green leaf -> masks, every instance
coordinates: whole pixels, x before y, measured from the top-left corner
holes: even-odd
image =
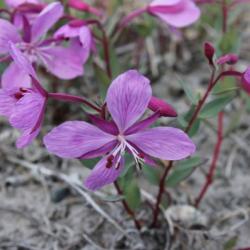
[[[195,105],[196,105],[198,101],[197,96],[195,96],[193,91],[190,87],[190,85],[186,82],[184,82],[177,74],[176,76],[178,81],[184,91],[187,98],[190,102],[191,103]]]
[[[110,52],[110,62],[112,71],[112,75],[113,79],[121,73],[122,73],[122,69],[120,64],[120,60],[118,58],[116,54],[115,48],[110,44],[109,46]]]
[[[191,128],[188,133],[190,137],[192,137],[196,135],[199,130],[201,122],[200,119],[196,119],[196,120],[193,124]]]
[[[231,238],[224,244],[224,250],[231,250],[235,249],[236,246],[238,241],[238,236],[235,236]]]
[[[212,101],[205,105],[201,112],[199,116],[199,118],[204,119],[212,118],[212,117],[216,116],[219,112],[223,110],[225,106],[233,100],[234,96],[235,95],[225,95],[227,96],[222,96]]]
[[[142,169],[142,171],[146,179],[153,185],[158,185],[160,180],[160,174],[159,169],[153,167],[147,166],[149,165],[144,165]]]
[[[105,71],[96,64],[94,64],[95,77],[96,77],[100,90],[100,95],[103,100],[105,100],[106,94],[106,92],[109,86],[110,82],[110,80],[106,72],[107,71]]]
[[[100,159],[101,158],[96,158],[94,159],[89,159],[81,160],[81,163],[86,167],[90,169],[93,169],[96,164],[97,164]]]
[[[182,161],[177,164],[172,172],[169,176],[166,181],[166,185],[170,187],[174,187],[178,185],[179,183],[185,179],[192,173],[194,169],[203,163],[203,162],[200,157],[196,156],[189,159]]]
[[[139,207],[139,206],[141,202],[141,197],[140,190],[135,179],[131,179],[131,180],[128,185],[125,186],[124,191],[125,198],[130,208],[134,210]]]
[[[215,95],[217,95],[225,93],[234,91],[238,89],[239,87],[237,86],[235,78],[229,77],[227,77],[223,79],[223,81],[218,82],[214,88],[213,87],[213,92],[211,92]]]
[[[232,53],[237,53],[239,52],[240,38],[241,38],[240,34],[239,34],[237,29],[229,29],[227,33],[223,35],[223,36],[220,41],[218,45],[218,48],[221,53],[221,54]]]

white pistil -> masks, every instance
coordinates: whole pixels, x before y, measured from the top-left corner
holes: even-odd
[[[118,135],[117,139],[118,139],[119,142],[120,140],[120,146],[119,144],[118,148],[121,147],[119,158],[119,161],[116,162],[119,162],[120,160],[122,155],[124,155],[125,150],[127,147],[133,156],[134,157],[137,169],[141,170],[141,166],[144,162],[144,159],[141,157],[139,152],[131,145],[130,145],[122,135]]]

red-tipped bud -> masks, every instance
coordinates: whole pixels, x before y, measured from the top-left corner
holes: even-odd
[[[214,66],[214,62],[213,60],[215,52],[215,48],[214,47],[211,43],[207,42],[205,42],[204,47],[204,53],[209,62],[209,65]]]
[[[159,111],[161,116],[170,117],[175,117],[177,116],[177,112],[175,110],[171,105],[164,101],[160,99],[155,97],[151,97],[151,99],[149,103],[148,108],[155,112]]]
[[[82,1],[83,0],[69,0],[68,2],[68,6],[77,10],[91,13],[97,16],[101,16],[102,14],[99,10]]]
[[[243,89],[250,95],[250,67],[248,67],[246,71],[242,74],[241,84]]]
[[[233,65],[237,63],[239,58],[238,59],[238,55],[234,54],[229,54],[222,56],[217,59],[216,63],[219,65],[226,64]]]
[[[68,3],[69,6],[75,9],[83,11],[87,11],[89,9],[89,5],[80,0],[69,0]]]

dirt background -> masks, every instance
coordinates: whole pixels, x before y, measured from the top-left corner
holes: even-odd
[[[204,181],[216,140],[216,135],[214,131],[203,125],[200,129],[199,135],[194,138],[198,149],[197,155],[201,155],[205,163],[177,188],[168,190],[172,197],[172,206],[161,215],[162,227],[155,229],[148,228],[151,218],[151,210],[147,203],[151,202],[158,189],[146,183],[142,178],[138,177],[142,189],[143,205],[137,212],[138,219],[146,225],[140,233],[135,229],[132,221],[124,212],[120,201],[106,202],[108,195],[116,195],[112,185],[97,193],[90,193],[82,188],[82,181],[90,172],[78,160],[63,160],[48,154],[42,145],[41,139],[44,134],[51,129],[49,121],[60,122],[61,115],[70,110],[69,118],[79,118],[79,109],[74,107],[69,110],[67,106],[60,104],[56,105],[52,104],[42,134],[30,147],[19,151],[15,147],[15,141],[18,136],[18,132],[12,129],[4,119],[0,117],[0,250],[63,250],[138,249],[157,250],[165,249],[184,250],[234,250],[246,247],[250,248],[250,176],[249,172],[250,150],[250,116],[245,110],[241,118],[240,123],[233,133],[224,138],[223,144],[217,167],[216,177],[198,211],[189,206],[197,195]],[[174,38],[170,38],[167,29],[163,34],[168,43],[165,53],[160,53],[155,39],[159,36],[157,32],[147,39],[141,56],[138,60],[140,65],[147,64],[153,81],[153,89],[156,96],[167,98],[177,109],[181,113],[189,109],[175,74],[180,76],[197,91],[203,92],[208,81],[209,70],[200,54],[201,45],[198,34],[192,28],[184,32],[184,41],[179,41]],[[250,63],[250,12],[246,11],[245,16],[240,27],[243,29],[239,68],[243,69]],[[91,79],[92,71],[86,73],[86,78],[78,91],[85,95],[96,97],[97,86]],[[241,99],[236,99],[233,103],[226,107],[224,127],[229,125],[231,119],[242,107]],[[134,53],[138,48],[138,43],[131,43],[118,47],[117,52],[122,59],[123,53]],[[163,119],[161,123],[169,123],[170,119]],[[216,120],[212,119],[211,123],[216,125]]]

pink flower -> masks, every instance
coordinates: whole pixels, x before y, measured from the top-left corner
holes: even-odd
[[[83,53],[80,52],[84,49],[79,42],[73,41],[66,47],[60,45],[60,41],[56,41],[53,39],[43,40],[44,36],[48,31],[63,15],[63,6],[58,2],[50,3],[35,19],[31,26],[27,19],[23,18],[24,24],[23,34],[21,37],[16,26],[5,20],[0,19],[0,54],[4,54],[8,53],[8,42],[12,42],[26,55],[30,62],[35,63],[42,64],[53,74],[59,78],[64,79],[71,79],[83,74],[83,63],[86,59],[82,57]],[[2,78],[2,84],[6,84],[3,81],[8,80],[14,82],[20,82],[23,78],[27,79],[27,75],[23,75],[23,71],[21,71],[12,63],[5,71]]]
[[[246,71],[242,74],[241,83],[242,88],[249,94],[250,94],[250,67],[248,67]]]
[[[90,54],[91,50],[95,51],[96,47],[95,48],[95,43],[90,29],[88,27],[83,20],[73,20],[66,24],[61,27],[55,32],[54,37],[59,39],[60,38],[66,38],[74,40],[75,39],[80,43],[83,49],[79,52],[83,52],[81,57],[84,63],[86,62]]]
[[[148,11],[149,13],[158,17],[165,22],[170,25],[177,28],[181,28],[189,25],[197,21],[200,16],[200,11],[199,9],[192,0],[154,0],[148,7]]]
[[[44,115],[47,97],[46,92],[40,85],[37,78],[36,74],[32,67],[30,63],[12,43],[10,46],[10,53],[14,61],[12,64],[12,69],[18,69],[13,71],[13,75],[16,72],[23,72],[22,76],[23,75],[30,75],[33,80],[33,84],[32,85],[28,79],[22,79],[26,81],[18,82],[10,82],[6,85],[4,84],[0,90],[0,114],[7,117],[11,125],[16,128],[20,130],[22,134],[18,140],[17,139],[16,146],[19,148],[24,147],[31,143],[34,138],[38,135],[40,130]]]
[[[82,121],[72,121],[66,122],[55,128],[45,136],[44,143],[49,152],[63,158],[92,158],[104,156],[97,164],[85,182],[85,186],[91,190],[95,190],[100,188],[115,181],[122,172],[124,165],[124,156],[125,152],[130,153],[134,158],[136,164],[139,168],[143,162],[153,164],[152,158],[159,158],[165,160],[179,160],[190,156],[195,150],[195,146],[187,134],[176,128],[166,127],[148,128],[161,116],[158,111],[151,116],[142,121],[138,121],[147,108],[152,97],[152,91],[149,80],[140,74],[135,70],[130,70],[118,76],[111,84],[108,90],[106,100],[108,110],[112,117],[112,121],[106,121],[92,115],[92,120],[96,126],[90,124]]]
[[[131,13],[121,20],[119,27],[120,29],[125,27],[130,22],[135,18],[147,12],[149,14],[158,17],[171,27],[174,28],[182,28],[190,25],[198,20],[200,16],[200,9],[196,5],[193,0],[153,0],[148,6],[138,9]]]

